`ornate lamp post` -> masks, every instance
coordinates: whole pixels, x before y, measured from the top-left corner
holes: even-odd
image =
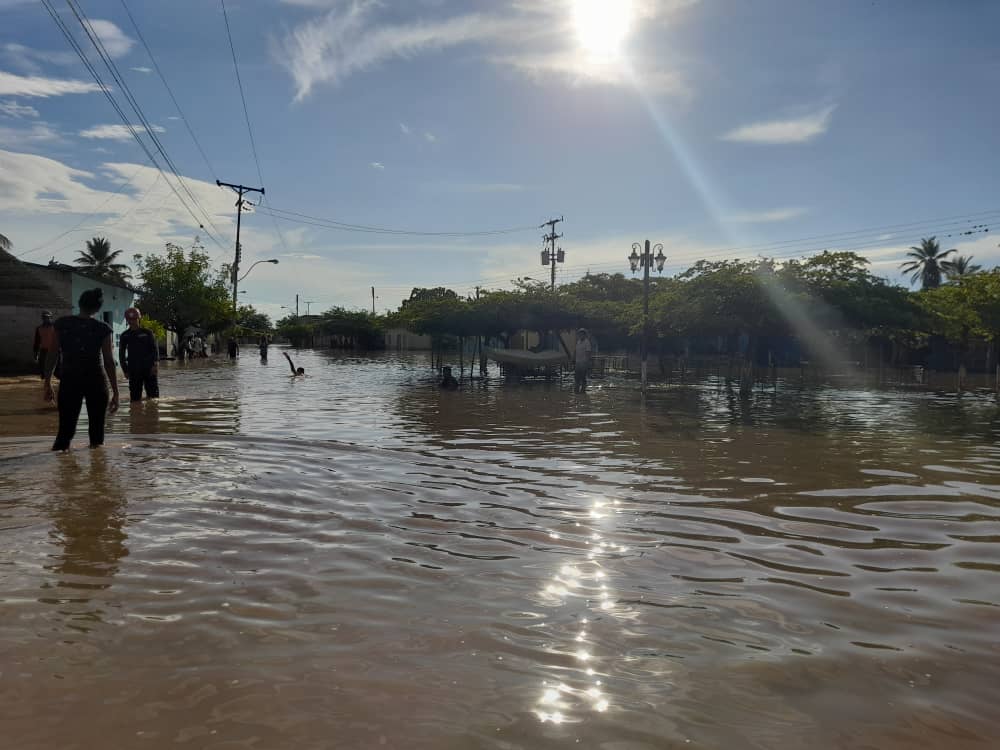
[[[641,266],[643,270],[643,307],[642,334],[640,347],[641,361],[641,388],[644,393],[647,388],[648,323],[649,291],[649,276],[651,268],[655,262],[657,272],[661,274],[667,257],[663,253],[663,245],[659,243],[651,247],[650,242],[647,238],[643,246],[638,243],[633,243],[632,252],[628,257],[631,269],[634,274]],[[657,251],[656,255],[651,254],[653,250]]]

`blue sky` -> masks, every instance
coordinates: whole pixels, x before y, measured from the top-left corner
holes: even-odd
[[[227,5],[267,195],[267,206],[340,222],[427,232],[461,232],[530,227],[562,214],[566,261],[559,278],[574,279],[589,269],[626,271],[631,242],[647,238],[664,243],[672,272],[704,257],[800,254],[821,249],[855,249],[871,258],[875,272],[894,278],[903,249],[932,234],[989,266],[1000,260],[993,232],[961,236],[958,232],[1000,218],[996,89],[1000,83],[999,4],[981,1],[701,2],[694,0],[464,0],[230,0]],[[79,0],[197,204],[210,218],[221,247],[200,231],[163,178],[150,164],[39,1],[0,0],[0,230],[28,260],[71,259],[87,237],[102,234],[127,253],[158,251],[167,240],[189,245],[197,233],[216,259],[232,257],[234,195],[215,187],[214,180],[259,184],[219,4],[209,0],[129,1],[129,8],[209,160],[206,165],[153,67],[120,0]],[[380,309],[395,307],[413,286],[498,287],[517,276],[545,277],[538,228],[490,236],[443,237],[348,232],[277,219],[260,210],[243,218],[244,263],[277,256],[279,266],[258,266],[244,284],[246,300],[275,315],[298,294],[317,310],[331,306],[368,307],[374,284]],[[52,0],[107,82],[112,83],[63,0]]]

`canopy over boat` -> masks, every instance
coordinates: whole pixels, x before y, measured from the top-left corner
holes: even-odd
[[[566,363],[568,358],[565,352],[553,350],[535,352],[524,350],[486,349],[487,356],[500,363],[525,367],[536,367],[553,366]]]

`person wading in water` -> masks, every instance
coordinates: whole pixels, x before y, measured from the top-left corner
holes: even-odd
[[[80,314],[61,318],[54,323],[61,362],[61,382],[58,394],[59,430],[51,450],[67,451],[75,433],[82,404],[86,400],[90,448],[96,448],[104,444],[106,411],[116,412],[119,404],[119,391],[112,352],[112,329],[106,324],[93,318],[103,305],[103,292],[97,288],[82,293],[79,299]],[[48,399],[52,398],[51,378],[57,358],[49,357],[45,373],[45,392]],[[105,373],[111,386],[112,396],[109,404]],[[103,359],[104,373],[100,370]]]
[[[123,372],[129,381],[130,402],[141,401],[144,386],[148,398],[159,398],[158,375],[158,350],[154,334],[148,329],[140,327],[141,313],[137,308],[129,308],[124,313],[129,329],[121,335],[119,343],[119,362]]]

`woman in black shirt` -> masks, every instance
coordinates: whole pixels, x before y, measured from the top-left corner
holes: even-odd
[[[98,288],[83,292],[79,299],[79,315],[62,317],[55,323],[60,357],[51,357],[45,373],[45,387],[47,398],[52,396],[51,376],[57,359],[61,360],[61,382],[58,395],[59,429],[52,450],[68,450],[75,432],[82,403],[86,401],[89,425],[90,448],[98,447],[104,443],[105,411],[116,412],[119,404],[119,391],[112,352],[111,339],[112,329],[106,324],[93,318],[103,305],[103,292]],[[110,382],[113,394],[109,406],[107,386],[101,368],[102,359],[107,378]]]

